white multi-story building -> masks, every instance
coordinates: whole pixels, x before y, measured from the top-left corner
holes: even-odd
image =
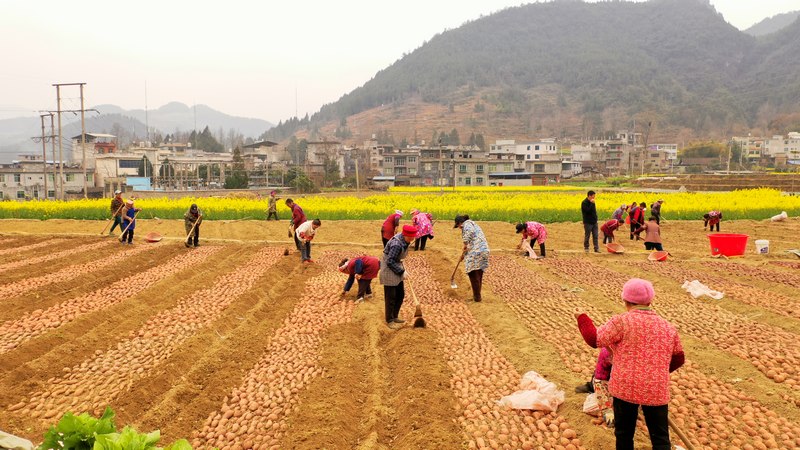
[[[800,132],[790,132],[787,136],[777,135],[765,140],[764,149],[765,154],[775,158],[776,161],[781,160],[795,164],[800,164]]]
[[[14,161],[10,164],[0,165],[0,200],[19,200],[55,199],[59,197],[60,185],[62,185],[66,197],[82,195],[84,184],[84,169],[73,166],[65,166],[61,169],[51,161],[47,161],[46,168],[42,160],[32,155],[21,155],[21,160]],[[88,187],[93,187],[94,169],[87,169],[86,174]],[[63,178],[59,176],[63,171]],[[55,183],[60,179],[62,183]]]

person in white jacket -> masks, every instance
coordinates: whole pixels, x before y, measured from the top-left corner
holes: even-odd
[[[313,263],[311,256],[311,242],[315,236],[317,230],[321,225],[320,219],[313,219],[315,220],[303,222],[295,231],[297,238],[300,243],[301,259],[303,263]]]

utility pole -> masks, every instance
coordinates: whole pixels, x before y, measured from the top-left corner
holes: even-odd
[[[43,161],[43,170],[44,188],[44,192],[45,200],[47,197],[48,190],[47,177],[47,170],[46,151],[46,147],[45,124],[44,119],[47,114],[40,114],[42,134],[41,137],[42,141]]]
[[[83,162],[84,170],[84,196],[86,196],[86,178],[85,155],[85,131],[84,114],[83,87],[86,83],[82,82],[80,83],[56,83],[52,85],[56,87],[57,97],[57,108],[59,131],[58,135],[59,157],[59,176],[61,179],[59,193],[59,198],[64,201],[63,174],[63,155],[62,142],[63,138],[62,133],[62,124],[61,113],[66,111],[61,111],[61,95],[60,91],[62,86],[80,86],[81,98],[81,108],[79,111],[81,112],[82,128],[82,137],[84,152]]]
[[[84,87],[85,83],[80,83],[81,110],[82,150],[83,183],[83,187],[84,199],[88,198],[87,176],[86,159],[86,138],[85,121],[84,98]]]
[[[54,198],[56,197],[55,193],[56,191],[56,187],[55,164],[56,157],[55,142],[55,127],[54,114],[51,112],[49,112],[51,129],[51,148],[53,157],[54,165],[53,170]],[[49,194],[46,194],[46,197],[49,198]]]
[[[355,161],[355,168],[356,182],[356,186],[357,192],[360,192],[359,171],[359,163],[360,159],[357,150],[357,157]]]

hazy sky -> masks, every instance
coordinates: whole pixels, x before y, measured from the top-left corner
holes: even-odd
[[[267,1],[259,2],[235,0],[217,1],[137,0],[123,3],[104,1],[0,0],[0,53],[3,67],[0,71],[0,118],[30,114],[32,110],[55,108],[55,90],[51,83],[86,82],[87,105],[111,103],[127,109],[145,108],[145,82],[148,108],[154,109],[170,101],[205,104],[229,114],[277,121],[299,114],[312,113],[372,78],[378,72],[444,30],[459,27],[462,23],[523,2],[500,0],[410,0]],[[798,0],[710,0],[729,23],[743,30],[766,17],[800,8]],[[64,109],[78,108],[78,89],[65,89]]]

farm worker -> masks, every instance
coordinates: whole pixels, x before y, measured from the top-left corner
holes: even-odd
[[[199,246],[199,236],[200,228],[203,218],[202,211],[198,208],[196,204],[192,204],[184,216],[186,234],[188,235],[186,245],[189,246],[193,244],[195,248]]]
[[[651,205],[651,215],[655,218],[656,222],[656,223],[660,225],[661,215],[661,207],[664,202],[664,200],[660,199],[652,204]]]
[[[415,251],[419,250],[424,251],[428,239],[433,239],[433,228],[432,215],[429,213],[420,212],[417,208],[411,211],[412,219],[412,225],[417,227],[417,233],[415,237],[414,246]]]
[[[276,197],[276,191],[272,190],[268,199],[268,215],[266,220],[270,220],[271,217],[274,216],[275,220],[278,221],[277,210],[277,203],[278,197]]]
[[[598,234],[598,219],[595,202],[596,193],[592,190],[590,190],[581,205],[582,218],[584,227],[584,250],[587,254],[589,251],[589,237],[591,233],[595,253],[599,253]]]
[[[473,294],[473,301],[478,302],[482,301],[482,295],[481,297],[483,273],[488,268],[489,262],[489,248],[484,234],[482,230],[474,221],[470,220],[468,215],[460,215],[455,217],[455,223],[454,228],[461,228],[463,245],[462,252],[462,257],[465,263],[464,267],[469,278]]]
[[[117,189],[114,193],[115,195],[112,199],[111,203],[110,208],[114,222],[111,227],[108,235],[114,235],[114,230],[118,225],[122,230],[122,208],[125,203],[122,197],[122,191]]]
[[[651,216],[646,224],[644,224],[640,230],[646,231],[645,242],[645,249],[650,250],[663,251],[662,241],[660,234],[660,226],[657,222],[657,219],[653,216]]]
[[[622,221],[624,222],[625,213],[626,213],[628,209],[628,205],[627,204],[623,204],[617,209],[616,209],[612,215],[612,219],[614,219],[618,221]]]
[[[668,404],[670,400],[670,373],[684,364],[684,354],[680,339],[674,327],[650,308],[655,294],[652,284],[647,280],[632,278],[623,285],[622,296],[627,312],[613,317],[605,324],[596,329],[591,319],[581,310],[575,312],[581,334],[587,344],[593,347],[608,347],[613,352],[614,358],[609,385],[609,390],[613,398],[616,444],[616,450],[634,449],[634,436],[639,407],[642,407],[653,450],[671,450],[668,423]]]
[[[639,205],[634,204],[629,213],[630,233],[630,239],[633,240],[635,235],[638,238],[639,229],[644,222],[644,215],[645,211],[644,209],[646,206],[644,202]]]
[[[362,301],[372,297],[371,284],[372,280],[378,275],[380,267],[380,260],[375,257],[366,255],[357,258],[343,259],[339,265],[339,271],[348,275],[348,279],[344,286],[342,294],[343,296],[349,291],[356,280],[358,281],[358,291],[356,301]]]
[[[135,217],[137,212],[142,210],[139,208],[134,208],[134,201],[129,199],[126,203],[122,211],[123,222],[121,226],[124,231],[120,239],[120,243],[125,243],[126,239],[129,245],[132,245],[135,227]]]
[[[315,236],[317,230],[321,225],[320,219],[315,219],[312,221],[307,221],[300,225],[295,231],[295,239],[300,242],[301,257],[302,263],[313,263],[311,256],[311,242]]]
[[[405,296],[404,281],[408,276],[402,260],[406,258],[409,246],[416,236],[417,228],[411,225],[402,226],[402,232],[395,235],[385,245],[380,263],[380,269],[379,280],[384,287],[385,309],[385,321],[391,327],[395,324],[401,324],[406,322],[398,317]]]
[[[625,221],[621,218],[617,219],[612,219],[604,223],[600,228],[603,234],[603,244],[610,243],[614,243],[614,233]]]
[[[540,223],[534,221],[530,221],[525,223],[520,223],[516,225],[516,234],[522,233],[522,239],[517,247],[519,249],[524,248],[527,252],[530,258],[539,259],[536,255],[532,247],[537,242],[539,243],[541,258],[545,258],[546,254],[545,242],[547,238],[547,232],[544,226]]]
[[[308,220],[301,207],[297,204],[289,197],[285,202],[286,206],[289,207],[292,212],[292,218],[289,225],[289,233],[294,239],[298,251],[301,251],[301,244],[297,237],[295,232],[298,227]]]
[[[614,416],[612,403],[613,403],[608,391],[608,382],[610,378],[613,362],[613,354],[609,348],[603,346],[599,353],[598,358],[592,380],[575,388],[575,393],[586,393],[591,392],[595,394],[600,414],[607,426],[614,427]]]
[[[720,230],[720,223],[722,219],[722,212],[715,210],[713,210],[708,213],[703,215],[704,221],[704,231],[708,227],[709,231],[714,232],[714,227],[716,224],[716,231],[719,232]]]
[[[394,213],[390,214],[384,222],[381,229],[382,242],[385,248],[388,241],[394,237],[397,233],[397,228],[400,222],[400,219],[403,215],[403,211],[399,210],[395,210]]]

